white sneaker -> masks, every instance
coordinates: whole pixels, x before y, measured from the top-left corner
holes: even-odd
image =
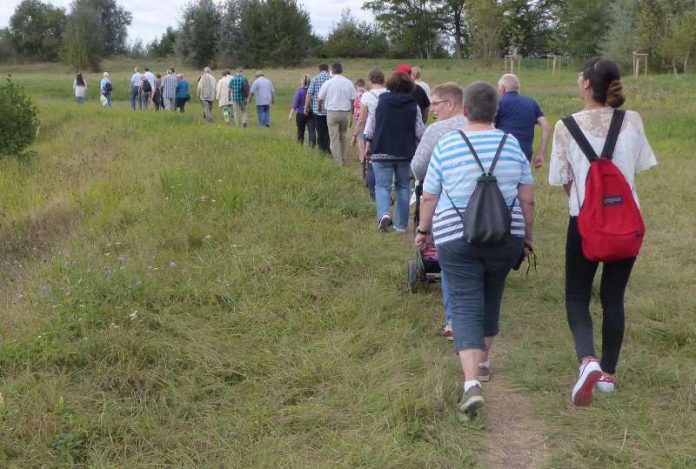
[[[580,366],[578,378],[572,391],[572,401],[577,406],[588,406],[592,401],[595,384],[599,381],[602,376],[601,368],[596,359],[590,358],[585,363]]]
[[[611,393],[615,392],[616,384],[615,377],[611,376],[604,375],[597,381],[596,386],[597,390],[601,392],[607,393]]]

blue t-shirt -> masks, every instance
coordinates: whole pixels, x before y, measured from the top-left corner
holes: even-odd
[[[534,135],[535,126],[539,117],[545,116],[537,102],[533,99],[513,91],[514,92],[507,92],[499,98],[498,111],[495,118],[495,127],[513,135],[517,138],[518,142],[528,161],[531,160],[533,151],[532,147]]]
[[[182,99],[186,98],[189,94],[189,84],[186,80],[182,80],[177,83],[176,92],[176,98],[181,99]]]
[[[432,194],[440,195],[435,211],[432,228],[435,244],[439,245],[463,237],[463,227],[461,219],[452,203],[463,213],[467,206],[481,172],[467,145],[457,130],[446,134],[440,139],[432,155],[424,182],[424,190]],[[515,136],[509,135],[494,170],[500,189],[508,205],[512,207],[512,220],[510,234],[521,237],[525,235],[525,225],[518,197],[518,184],[532,185],[533,181],[530,165],[521,151]],[[499,130],[466,132],[484,167],[489,169],[504,133]]]

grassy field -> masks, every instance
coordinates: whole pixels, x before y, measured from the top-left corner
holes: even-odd
[[[486,421],[459,423],[453,410],[459,395],[460,373],[450,345],[437,336],[442,306],[427,287],[418,295],[407,293],[405,264],[414,255],[408,236],[377,234],[373,208],[357,174],[357,163],[346,169],[293,142],[294,126],[285,120],[300,73],[314,73],[314,65],[292,70],[265,70],[279,90],[270,130],[233,128],[203,123],[199,105],[193,100],[186,114],[130,112],[125,99],[133,62],[106,63],[114,81],[115,109],[101,109],[96,92],[99,75],[88,74],[88,102],[80,108],[72,100],[72,75],[53,65],[0,67],[24,85],[40,109],[42,124],[31,161],[0,160],[0,467],[368,467],[483,467],[492,426]],[[543,428],[545,467],[696,467],[696,244],[694,240],[696,113],[692,104],[695,79],[654,75],[625,81],[629,109],[639,110],[660,165],[637,178],[648,234],[627,293],[627,328],[616,396],[600,396],[590,409],[573,409],[568,396],[577,366],[565,317],[562,273],[567,204],[561,189],[547,187],[547,168],[536,172],[538,272],[510,275],[503,307],[501,346],[494,360],[503,371],[494,377],[523,400]],[[575,95],[575,69],[552,75],[541,66],[522,68],[523,93],[536,97],[552,121],[581,107]],[[501,71],[466,62],[434,61],[421,64],[430,85],[446,81],[496,80]],[[364,76],[373,63],[364,61],[345,64],[347,77]],[[183,70],[191,82],[199,73]]]

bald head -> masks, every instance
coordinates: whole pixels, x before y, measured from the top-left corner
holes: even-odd
[[[518,78],[515,74],[503,74],[499,80],[498,85],[499,89],[503,87],[502,93],[509,92],[519,92],[520,88],[520,82]]]

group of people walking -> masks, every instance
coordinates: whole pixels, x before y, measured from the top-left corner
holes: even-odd
[[[240,67],[233,73],[227,69],[222,72],[222,77],[216,80],[209,67],[205,67],[195,83],[197,96],[202,106],[203,118],[209,122],[213,122],[213,104],[217,101],[223,116],[225,123],[244,127],[248,125],[247,104],[255,97],[259,126],[270,127],[270,107],[275,101],[275,89],[271,81],[267,79],[262,71],[257,72],[251,85]],[[186,105],[191,99],[191,86],[182,73],[176,73],[173,67],[169,68],[164,75],[153,73],[148,67],[142,71],[136,66],[128,86],[130,106],[132,110],[146,110],[150,109],[185,112]],[[113,85],[109,72],[104,72],[100,85],[100,100],[105,107],[111,107],[112,103]],[[77,102],[83,104],[86,92],[86,82],[80,72],[74,80],[73,87]]]
[[[496,87],[479,80],[464,88],[452,81],[431,87],[420,79],[421,70],[402,63],[388,75],[376,68],[354,83],[343,75],[343,65],[320,64],[316,76],[302,75],[287,120],[295,119],[298,141],[302,143],[307,133],[309,145],[331,155],[338,164],[346,164],[349,129],[360,160],[368,162],[368,180],[373,189],[377,229],[383,233],[408,231],[412,178],[423,185],[419,222],[414,228],[416,246],[422,250],[436,248],[441,269],[445,317],[442,334],[453,342],[464,376],[463,394],[458,406],[461,411],[474,414],[485,404],[481,383],[492,378],[491,352],[497,335],[506,277],[512,268],[536,249],[533,168],[542,168],[552,130],[538,102],[520,93],[520,81],[513,73],[501,76]],[[554,126],[548,183],[564,187],[570,207],[566,240],[565,290],[567,319],[574,341],[580,368],[570,396],[574,404],[581,406],[591,403],[594,391],[613,392],[617,386],[616,371],[624,333],[624,296],[636,256],[602,261],[587,255],[578,221],[585,200],[587,179],[594,161],[588,154],[592,150],[604,160],[610,159],[627,183],[636,205],[635,174],[658,164],[636,112],[618,110],[625,102],[617,64],[599,57],[587,62],[578,76],[576,87],[584,108]],[[275,88],[260,70],[251,86],[241,70],[225,70],[217,80],[206,66],[196,84],[205,120],[213,121],[212,106],[217,100],[225,122],[239,126],[248,126],[247,105],[255,95],[259,126],[270,127],[270,107],[275,101]],[[188,82],[171,68],[164,77],[136,68],[130,83],[131,109],[183,110],[190,97]],[[494,242],[478,242],[472,233],[489,222],[486,209],[472,217],[469,208],[481,206],[482,186],[497,187],[498,200],[508,209],[504,236]],[[603,312],[601,360],[597,361],[589,306],[593,279],[601,262],[603,266],[600,293]],[[100,82],[100,93],[110,107],[112,88],[108,72]],[[87,85],[80,73],[73,84],[77,101],[82,102]],[[541,141],[535,154],[533,142],[536,125],[541,128]],[[610,195],[604,205],[624,203]],[[429,114],[437,120],[426,128]],[[570,120],[580,129],[573,132]]]
[[[368,159],[373,173],[377,228],[382,232],[407,232],[412,178],[423,183],[419,223],[415,228],[415,245],[421,250],[436,248],[442,274],[442,290],[445,308],[443,335],[452,340],[464,374],[464,385],[459,410],[473,415],[485,404],[481,383],[490,380],[493,372],[491,353],[497,333],[506,278],[511,269],[534,251],[534,185],[532,167],[542,168],[552,130],[540,106],[532,98],[521,95],[518,76],[503,74],[495,87],[485,82],[474,82],[464,89],[452,81],[429,88],[414,79],[413,68],[401,64],[386,79],[383,72],[374,68],[368,74],[369,87],[361,89],[360,83],[349,90],[344,77],[327,86],[343,70],[334,66],[332,79],[323,65],[313,80],[304,75],[290,114],[300,115],[302,99],[306,100],[303,118],[298,117],[298,139],[303,138],[304,126],[311,122],[321,149],[327,151],[326,134],[330,143],[328,149],[339,164],[344,161],[342,133],[349,109],[357,110],[352,141],[358,143],[359,159]],[[611,393],[616,389],[616,370],[624,332],[624,295],[636,257],[599,261],[584,253],[578,222],[592,163],[563,120],[554,129],[548,183],[565,187],[569,203],[565,277],[567,321],[574,340],[580,369],[570,395],[574,405],[583,406],[590,404],[595,390]],[[584,107],[572,116],[598,156],[613,163],[626,181],[636,205],[635,174],[658,164],[645,135],[639,114],[628,110],[617,132],[612,152],[602,154],[613,117],[624,102],[618,66],[607,59],[597,58],[587,62],[578,76],[577,88]],[[485,226],[489,221],[485,210],[474,218],[466,213],[469,206],[482,206],[478,187],[493,180],[509,213],[505,238],[491,243],[472,240],[472,219]],[[603,266],[600,295],[603,312],[601,360],[597,361],[589,306],[593,279],[600,262]],[[532,150],[535,127],[541,127],[541,141],[536,153]],[[438,120],[426,129],[425,125],[429,113]],[[606,204],[623,203],[612,196]],[[335,131],[325,131],[331,121]]]

